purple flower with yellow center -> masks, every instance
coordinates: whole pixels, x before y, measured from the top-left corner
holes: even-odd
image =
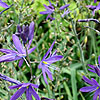
[[[100,2],[97,6],[87,5],[86,7],[90,9],[91,10],[92,10],[93,17],[95,15],[95,11],[100,10]]]
[[[52,54],[49,55],[51,56],[47,58],[47,57],[49,54],[49,52],[50,54],[55,43],[55,41],[54,41],[51,46],[47,52],[44,56],[39,65],[38,68],[41,68],[42,70],[43,75],[45,83],[48,84],[47,80],[46,75],[47,74],[49,78],[53,81],[53,79],[51,71],[50,72],[49,68],[53,68],[51,69],[57,70],[57,68],[51,65],[53,63],[58,61],[64,57],[61,55],[56,55],[57,51],[56,49],[55,52]]]
[[[56,9],[52,6],[52,2],[51,4],[50,0],[48,0],[50,5],[48,6],[44,4],[44,6],[46,10],[47,11],[43,11],[39,13],[44,15],[47,14],[48,15],[46,19],[47,21],[49,17],[51,21],[52,20],[55,20],[55,18],[52,18],[51,15],[54,11]]]
[[[100,23],[99,20],[91,18],[89,19],[78,19],[78,22],[88,22],[92,21],[98,23]]]
[[[94,78],[91,78],[91,80],[84,76],[83,75],[83,80],[88,84],[92,86],[87,86],[80,89],[81,92],[93,92],[94,90],[94,93],[93,100],[97,100],[98,95],[100,100],[100,86]]]
[[[88,66],[92,69],[87,69],[90,71],[94,73],[96,73],[100,78],[100,56],[98,57],[98,61],[99,65],[98,63],[96,66],[88,64]]]
[[[18,37],[14,34],[12,36],[14,45],[16,50],[12,49],[14,50],[6,49],[0,49],[0,52],[2,52],[6,54],[0,57],[0,63],[3,62],[8,62],[18,60],[20,59],[19,63],[19,67],[21,67],[23,63],[24,59],[22,58],[26,57],[26,50],[22,44],[21,43]],[[27,48],[28,54],[32,53],[35,49],[37,47],[34,47],[30,49],[29,50],[31,43],[32,39],[31,42],[30,40],[27,46]]]
[[[11,78],[2,74],[0,74],[0,79],[2,79],[15,84],[21,84],[21,82],[17,80]]]
[[[19,84],[14,86],[9,86],[10,89],[21,88],[11,97],[10,100],[15,100],[18,99],[19,97],[21,97],[22,94],[25,92],[26,92],[26,98],[27,98],[27,100],[32,100],[32,94],[36,98],[36,100],[41,100],[35,90],[34,90],[34,88],[38,88],[38,85],[32,84],[32,83],[22,83],[22,84]],[[33,88],[33,87],[35,87]]]
[[[5,11],[9,9],[9,8],[13,5],[9,6],[4,2],[1,1],[3,0],[0,0],[0,6],[4,8],[6,8],[6,9],[0,12],[1,15],[4,11]]]
[[[65,11],[64,9],[68,8],[70,4],[66,4],[66,5],[60,7],[59,10],[64,10],[64,12],[61,16],[62,18],[66,15],[70,13],[69,9],[68,9]]]

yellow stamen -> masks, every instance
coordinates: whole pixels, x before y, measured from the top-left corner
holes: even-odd
[[[44,64],[49,64],[47,62],[43,61]]]

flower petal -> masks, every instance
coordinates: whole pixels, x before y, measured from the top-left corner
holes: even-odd
[[[23,84],[24,83],[12,86],[9,86],[9,89],[13,89],[21,87]]]
[[[24,61],[22,58],[19,62],[18,66],[21,67]]]
[[[30,23],[29,29],[29,33],[28,40],[29,40],[33,39],[34,35],[34,25],[35,25],[33,21]]]
[[[96,67],[96,66],[88,64],[89,67],[93,69]]]
[[[94,70],[90,69],[87,69],[91,72],[96,73]]]
[[[26,96],[27,100],[32,100],[32,96],[29,90],[29,87],[26,91]]]
[[[21,96],[25,91],[27,88],[25,87],[20,88],[13,96],[12,96],[10,100],[15,100]]]
[[[36,99],[37,100],[41,100],[38,95],[35,91],[30,85],[29,87],[29,91]]]
[[[51,11],[43,11],[41,12],[39,13],[44,15],[45,14],[51,14],[53,12]]]
[[[0,57],[0,63],[5,61],[8,62],[10,61],[8,60],[12,61],[15,60],[16,54],[7,54]]]
[[[60,8],[58,9],[63,10],[69,6],[71,4],[67,4],[65,5],[60,7]]]
[[[94,85],[98,86],[99,87],[100,86],[97,81],[93,78],[90,79],[93,81]]]
[[[37,47],[34,47],[28,50],[28,54],[32,53],[36,48]]]
[[[93,98],[93,100],[97,100],[97,96],[100,95],[100,88],[98,88],[95,92]]]
[[[0,6],[2,6],[4,8],[8,8],[9,6],[4,2],[3,2],[0,0]]]
[[[14,53],[18,53],[16,51],[7,49],[0,49],[0,52],[7,53],[5,54]]]
[[[30,83],[30,85],[36,88],[40,87],[39,86],[35,84]]]
[[[19,53],[23,54],[24,52],[25,54],[25,51],[18,37],[14,34],[12,35],[13,41],[13,42],[15,46]]]
[[[52,49],[55,43],[55,41],[54,41],[51,46],[47,52],[44,56],[42,60],[44,60],[48,55]]]
[[[81,87],[80,91],[85,92],[91,92],[95,90],[97,90],[95,89],[99,86],[87,86],[82,88]]]
[[[46,62],[50,64],[51,64],[58,61],[64,57],[60,55],[56,55],[51,57],[50,57],[44,60]]]
[[[84,76],[83,75],[83,80],[87,83],[91,85],[95,85],[94,84],[91,80]]]

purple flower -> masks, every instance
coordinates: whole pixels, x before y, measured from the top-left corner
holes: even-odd
[[[38,95],[35,91],[33,87],[38,88],[38,85],[37,85],[30,83],[24,83],[20,84],[13,86],[8,87],[11,89],[20,88],[10,99],[10,100],[14,100],[18,99],[26,90],[26,96],[27,100],[32,100],[32,95],[37,99],[35,100],[40,100],[39,96]]]
[[[94,3],[98,2],[96,1],[98,0],[94,0]]]
[[[51,66],[51,64],[58,61],[64,57],[60,55],[56,55],[57,50],[54,50],[56,51],[52,54],[50,54],[50,57],[46,58],[49,54],[50,53],[51,53],[53,46],[55,43],[55,41],[54,41],[51,46],[47,52],[44,56],[39,65],[38,68],[42,68],[42,71],[44,79],[46,84],[48,84],[46,76],[46,72],[48,76],[53,82],[53,79],[51,71],[50,72],[49,68],[52,68],[56,70],[58,69],[56,68],[53,66]]]
[[[3,0],[0,0],[0,6],[2,6],[4,8],[8,8],[9,6],[4,2],[1,1]]]
[[[46,19],[47,21],[49,17],[51,20],[55,20],[55,18],[52,18],[51,15],[54,11],[55,9],[52,5],[50,1],[51,0],[48,0],[50,5],[48,6],[44,4],[44,6],[46,10],[47,11],[43,11],[39,13],[44,15],[47,14],[48,15]]]
[[[68,7],[69,7],[70,4],[65,4],[67,5],[62,6],[58,9],[63,10]]]
[[[89,5],[85,7],[90,8],[88,9],[92,10],[93,17],[95,15],[95,11],[96,11],[100,9],[100,3],[96,6]]]
[[[97,19],[90,18],[92,19],[79,19],[78,22],[86,22],[93,21],[97,23],[100,23]]]
[[[65,11],[64,12],[61,16],[62,18],[66,15],[70,13],[72,11],[69,11],[69,9]]]
[[[95,91],[93,98],[93,100],[97,100],[97,97],[98,95],[100,100],[100,86],[94,78],[91,78],[91,80],[84,76],[83,75],[83,80],[88,84],[92,86],[87,86],[80,89],[80,91],[85,92],[91,92]]]
[[[21,84],[21,82],[11,78],[6,76],[2,74],[0,74],[0,79],[2,79],[10,82],[16,84]]]
[[[95,73],[100,77],[100,55],[98,58],[98,62],[99,64],[96,66],[88,64],[88,66],[92,69],[87,69],[90,71],[94,73]]]
[[[29,40],[33,39],[34,35],[34,23],[33,20],[30,24],[30,26],[26,25],[26,27],[24,24],[22,28],[19,24],[17,27],[18,33],[17,31],[16,35],[21,37],[23,41],[24,45],[27,41],[27,40],[31,41]]]
[[[4,8],[6,8],[6,9],[0,12],[1,15],[4,11],[5,11],[9,9],[13,4],[10,6],[9,6],[4,2],[1,1],[3,0],[0,0],[0,6]]]
[[[18,37],[14,34],[12,36],[14,45],[16,50],[2,49],[0,49],[0,52],[2,52],[6,54],[7,55],[4,55],[0,57],[0,63],[3,62],[8,62],[18,60],[20,59],[19,63],[19,67],[21,67],[23,63],[24,59],[22,58],[26,57],[26,51],[24,47],[22,45]],[[29,49],[31,44],[31,43],[32,39],[31,42],[30,40],[27,46],[28,54],[29,54],[34,51],[36,47]]]

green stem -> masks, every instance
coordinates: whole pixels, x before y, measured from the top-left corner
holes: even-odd
[[[72,20],[72,29],[74,34],[77,41],[78,46],[80,51],[81,57],[81,61],[83,65],[83,70],[87,73],[88,73],[85,63],[83,52],[80,42],[77,35],[76,29],[75,25],[76,27],[76,23]]]

